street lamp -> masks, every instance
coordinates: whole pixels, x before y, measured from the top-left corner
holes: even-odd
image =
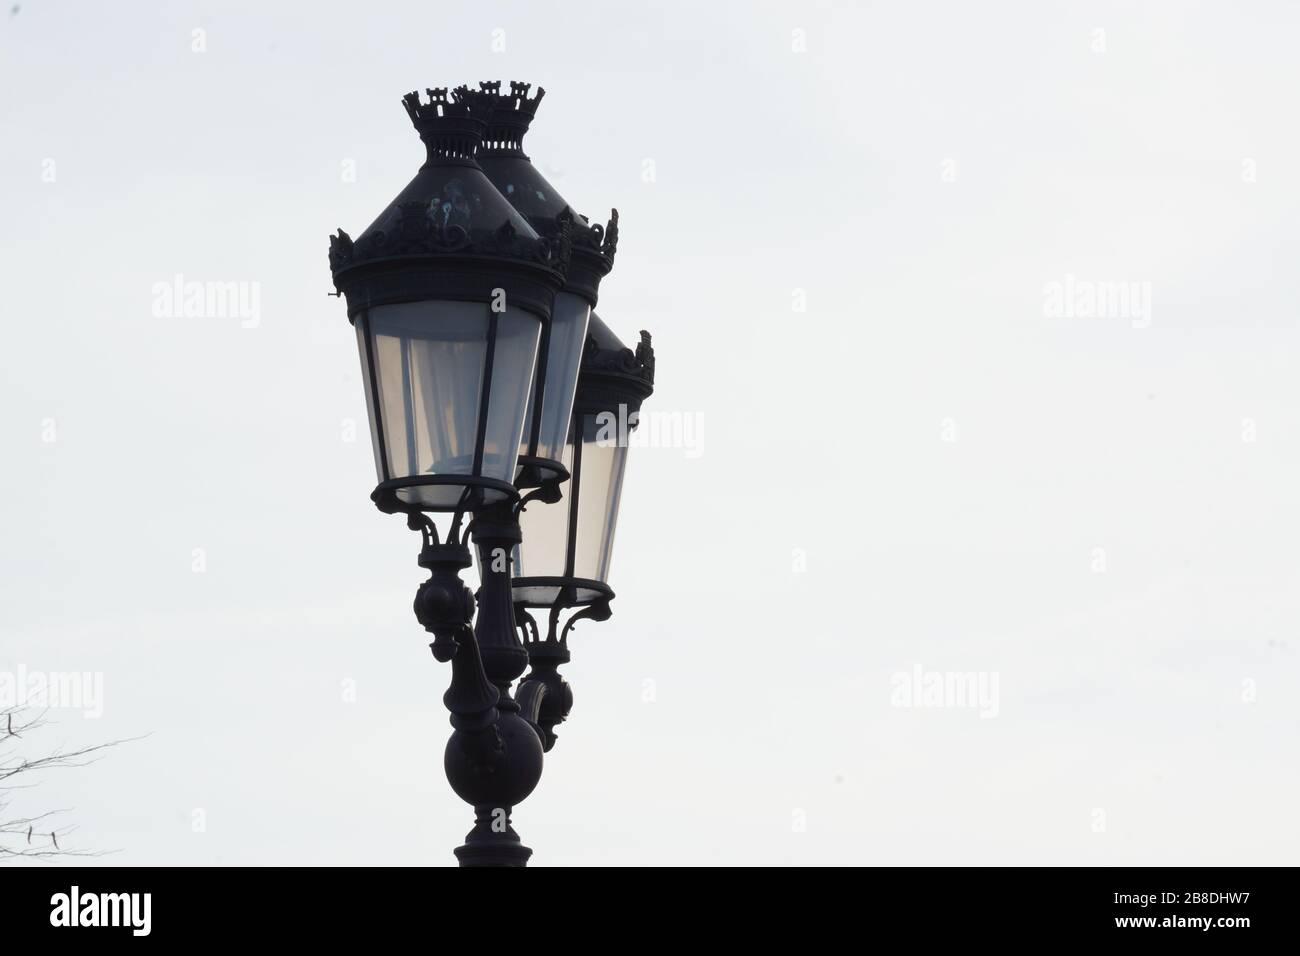
[[[543,509],[529,508],[520,515],[524,541],[517,550],[512,592],[518,624],[523,630],[532,668],[520,686],[519,698],[544,734],[547,751],[555,744],[554,727],[567,717],[573,694],[556,670],[571,659],[566,637],[579,619],[608,620],[614,595],[608,580],[631,431],[637,427],[642,402],[653,392],[654,356],[649,333],[643,331],[636,352],[625,346],[599,317],[592,314],[563,461],[572,474],[561,503]],[[548,627],[544,639],[529,609],[544,609]],[[560,629],[559,620],[565,610],[579,608]]]
[[[460,512],[513,499],[517,452],[538,349],[568,257],[567,235],[542,239],[489,182],[474,160],[489,108],[486,96],[461,89],[451,95],[437,88],[423,104],[413,92],[403,101],[429,155],[414,179],[355,242],[343,231],[331,238],[330,263],[338,292],[344,295],[359,344],[379,482],[372,497],[382,511]]]
[[[530,210],[540,230],[495,187],[478,162],[490,124],[507,110],[530,117],[542,93],[528,101],[526,86],[503,98],[497,84],[431,90],[402,100],[427,150],[427,160],[407,187],[354,242],[342,229],[330,241],[330,268],[357,335],[379,481],[371,497],[382,512],[405,514],[408,526],[423,535],[419,563],[431,575],[416,591],[415,616],[431,634],[434,658],[451,664],[452,678],[444,699],[454,728],[443,759],[452,789],[475,808],[475,825],[456,854],[462,865],[524,865],[531,854],[511,827],[511,808],[530,794],[541,777],[545,731],[537,721],[546,686],[533,679],[522,710],[511,689],[530,662],[514,621],[510,568],[522,539],[518,514],[530,502],[536,510],[561,499],[568,471],[562,460],[580,356],[600,277],[609,271],[618,231],[589,226],[566,207]],[[472,595],[459,578],[471,564],[470,541],[477,552],[481,588]],[[441,536],[431,514],[452,515]],[[495,149],[509,151],[505,138],[497,138]]]

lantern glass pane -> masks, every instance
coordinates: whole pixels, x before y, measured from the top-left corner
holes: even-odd
[[[481,475],[507,481],[512,479],[542,323],[529,313],[510,308],[498,314],[481,464],[475,469],[491,313],[486,303],[426,301],[379,306],[369,311],[364,320],[369,339],[369,357],[364,337],[359,334],[379,480],[430,475]],[[455,505],[464,488],[456,485],[422,486],[398,492],[401,499],[414,504],[443,507]]]
[[[616,428],[611,436],[606,434],[611,429],[600,429],[594,416],[583,417],[583,440],[580,465],[581,482],[578,496],[573,576],[607,582],[628,450],[626,441],[621,441]]]
[[[516,547],[513,572],[516,577],[540,577],[561,576],[565,574],[568,540],[569,518],[572,501],[571,487],[578,476],[574,475],[560,487],[564,497],[559,502],[548,504],[536,501],[527,505],[520,515],[522,545]],[[573,445],[567,441],[559,459],[573,475]]]
[[[545,379],[542,391],[542,410],[535,451],[532,446],[537,388],[530,397],[520,454],[560,461],[568,437],[577,379],[591,311],[590,304],[580,296],[561,291],[554,302],[545,367]]]
[[[542,323],[529,313],[509,308],[499,314],[492,374],[491,393],[485,434],[481,475],[512,482],[515,475],[521,435],[529,396],[531,392]]]

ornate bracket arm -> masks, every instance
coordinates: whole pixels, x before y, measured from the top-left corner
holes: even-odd
[[[532,725],[542,740],[544,752],[549,752],[554,745],[555,739],[550,727],[544,727],[541,722],[544,700],[548,692],[548,684],[540,679],[533,679],[531,674],[521,681],[515,695],[521,709],[520,713],[522,718]]]
[[[545,504],[554,504],[563,499],[562,480],[553,480],[545,481],[522,497],[515,507],[515,513],[516,517],[524,511],[529,503],[533,501],[540,501]]]
[[[568,620],[561,634],[561,642],[567,641],[567,635],[579,620],[587,619],[599,622],[609,620],[612,616],[612,610],[608,600],[602,600],[594,603],[575,614]]]
[[[571,687],[558,673],[559,666],[569,662],[570,656],[567,646],[558,642],[548,641],[526,643],[529,650],[531,669],[519,684],[516,697],[521,709],[521,716],[533,726],[541,737],[544,751],[550,752],[557,739],[555,728],[566,719],[572,708],[573,696]]]
[[[613,616],[607,599],[584,608],[573,614],[557,636],[559,617],[565,606],[559,601],[551,610],[546,640],[540,639],[537,623],[522,605],[516,605],[515,616],[524,637],[524,645],[528,652],[531,669],[521,682],[516,695],[524,719],[531,723],[542,738],[545,751],[551,751],[557,740],[555,728],[567,718],[571,711],[574,699],[571,686],[558,674],[558,668],[571,660],[566,637],[577,621],[583,619],[602,621]]]

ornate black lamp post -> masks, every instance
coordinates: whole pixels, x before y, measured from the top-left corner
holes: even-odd
[[[331,238],[330,268],[357,332],[379,482],[371,497],[382,512],[406,514],[408,526],[423,533],[419,564],[431,573],[415,596],[415,616],[431,634],[434,658],[452,663],[452,681],[444,698],[454,730],[445,752],[445,769],[454,791],[476,808],[476,824],[456,853],[462,865],[524,865],[531,853],[511,827],[511,809],[534,789],[542,771],[543,741],[554,739],[537,722],[550,685],[539,677],[520,686],[527,709],[524,713],[510,690],[530,662],[515,627],[510,569],[522,539],[518,518],[524,505],[560,502],[569,472],[563,460],[578,367],[599,282],[611,267],[616,230],[589,226],[559,199],[513,204],[486,176],[478,158],[491,152],[506,185],[527,184],[538,197],[554,195],[519,150],[519,139],[541,96],[528,100],[528,87],[513,83],[510,96],[500,95],[499,84],[482,84],[479,91],[435,89],[404,97],[405,107],[427,148],[428,158],[409,185],[354,242],[343,230]],[[471,564],[470,541],[477,551],[482,586],[473,596],[458,577]],[[446,535],[440,537],[433,514],[451,515]]]

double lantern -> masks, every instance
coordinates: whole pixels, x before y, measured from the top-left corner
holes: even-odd
[[[577,214],[523,154],[522,140],[545,93],[526,84],[483,83],[480,88],[432,89],[402,99],[427,151],[427,160],[410,183],[355,241],[341,230],[330,242],[330,268],[357,335],[378,478],[372,497],[380,511],[403,514],[424,539],[418,563],[430,572],[415,598],[416,617],[433,634],[434,657],[452,664],[452,683],[444,698],[454,730],[444,758],[450,785],[476,809],[476,825],[456,853],[462,865],[524,865],[530,854],[510,825],[511,808],[529,794],[540,778],[543,752],[555,744],[554,728],[568,713],[573,695],[555,670],[568,659],[567,636],[576,619],[609,617],[609,565],[626,461],[628,427],[652,390],[654,361],[647,332],[633,353],[593,313],[602,279],[612,268],[618,235],[616,212],[604,228]],[[473,596],[458,577],[472,563],[470,543],[477,554],[481,586]],[[550,622],[544,639],[528,609],[545,609]],[[441,535],[432,515],[452,516]],[[563,629],[556,626],[565,609],[577,609]]]

